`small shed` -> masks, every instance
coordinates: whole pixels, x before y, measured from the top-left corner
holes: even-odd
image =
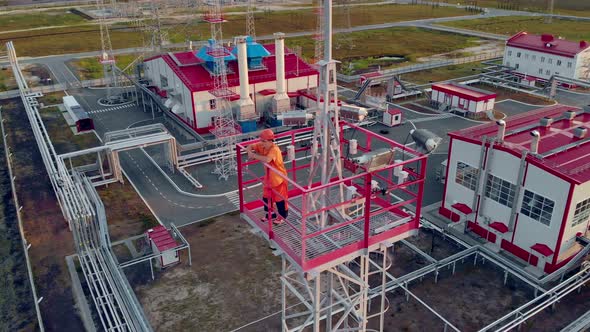
[[[401,110],[394,108],[388,108],[383,114],[383,122],[386,126],[391,127],[397,126],[397,125],[401,124],[402,118],[402,114]]]
[[[431,104],[436,107],[441,111],[458,111],[469,117],[476,118],[480,116],[485,116],[486,112],[493,110],[496,97],[496,93],[469,86],[464,84],[452,83],[438,83],[432,85]]]
[[[176,249],[178,245],[175,239],[171,235],[169,231],[163,226],[159,225],[147,231],[147,236],[149,240],[153,253],[160,256],[155,265],[164,268],[177,263],[180,262],[180,258]]]

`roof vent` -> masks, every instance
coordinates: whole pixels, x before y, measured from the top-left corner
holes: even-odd
[[[548,117],[544,117],[540,119],[540,122],[541,126],[546,127],[550,127],[554,120],[553,119],[553,118]]]
[[[586,40],[581,40],[579,43],[580,48],[585,48],[589,45],[588,42],[584,41]]]
[[[577,139],[581,139],[585,137],[586,137],[587,133],[587,128],[583,127],[578,127],[573,130],[574,137],[579,138]]]
[[[563,115],[564,119],[569,120],[570,120],[570,121],[574,119],[576,115],[576,112],[572,111],[567,111],[563,113]]]
[[[541,36],[541,40],[544,42],[549,42],[554,40],[554,36],[550,34],[542,34]]]
[[[550,43],[546,43],[546,45],[545,46],[549,48],[551,48],[553,45]]]
[[[534,130],[530,132],[530,135],[533,137],[531,143],[530,148],[530,152],[535,155],[538,154],[539,144],[541,138],[540,135],[539,131],[535,130]]]

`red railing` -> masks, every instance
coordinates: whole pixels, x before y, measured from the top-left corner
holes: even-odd
[[[352,124],[341,122],[340,127],[348,130],[341,129],[340,138],[342,156],[346,156],[350,138],[345,134],[353,132],[358,139],[358,151],[371,152],[371,146],[388,148],[403,161],[393,162],[370,172],[364,165],[357,165],[355,170],[347,166],[342,178],[333,178],[328,183],[310,182],[306,172],[311,166],[309,155],[311,144],[296,147],[296,158],[285,162],[287,175],[280,174],[269,165],[255,160],[248,160],[245,151],[246,147],[259,141],[255,140],[237,144],[237,151],[240,211],[247,220],[268,235],[289,257],[306,271],[345,259],[350,259],[357,252],[386,241],[394,241],[409,235],[418,228],[427,157],[399,143]],[[289,193],[287,200],[289,207],[289,218],[277,227],[270,219],[262,224],[260,220],[263,215],[262,185],[265,170],[274,171],[287,182]],[[303,128],[275,135],[277,140],[295,145],[308,139],[314,128]],[[392,174],[395,167],[408,173],[408,177],[403,181]],[[340,195],[340,191],[355,190],[357,194],[347,198]],[[330,200],[330,193],[337,198],[324,205],[318,202],[322,199]],[[274,213],[273,202],[269,201],[267,217]],[[374,189],[372,179],[380,182],[379,190]],[[415,214],[410,214],[405,210],[412,204]],[[343,161],[350,165],[350,159],[343,157]],[[318,218],[325,224],[317,223]],[[351,214],[354,209],[359,213]]]

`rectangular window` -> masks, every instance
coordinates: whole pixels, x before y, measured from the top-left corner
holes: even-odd
[[[532,60],[535,61],[536,61],[536,55],[532,55]]]
[[[522,204],[520,212],[534,220],[538,221],[545,225],[550,226],[553,211],[554,207],[554,201],[532,192],[526,189],[525,191]]]
[[[550,75],[551,71],[550,73],[550,70],[546,70],[546,75]]]
[[[512,56],[512,52],[510,49],[508,52],[508,56]]]
[[[587,199],[582,201],[576,204],[575,211],[572,222],[571,227],[575,227],[576,226],[587,222],[590,216],[590,198]]]
[[[487,180],[485,194],[485,196],[501,204],[511,208],[514,199],[515,191],[515,185],[491,174],[490,174]]]
[[[541,67],[538,72],[539,74],[543,74],[543,70]]]
[[[517,58],[520,58],[521,56],[521,52],[517,52]]]
[[[525,59],[529,59],[529,54],[525,54]]]
[[[517,64],[519,63],[515,64],[515,68],[518,69],[519,69],[519,64]]]
[[[510,62],[508,62],[507,61],[506,66],[510,67]]]
[[[160,77],[161,87],[164,88],[168,87],[168,81],[166,77],[162,75],[160,75]]]
[[[548,64],[552,64],[552,60],[554,59],[550,58],[548,60]]]
[[[471,190],[476,190],[476,185],[477,179],[479,175],[479,170],[465,163],[461,162],[457,162],[457,168],[456,173],[455,182]]]
[[[567,67],[568,68],[572,68],[572,62],[568,62]]]
[[[545,61],[545,57],[542,56],[541,59],[541,63],[544,63]]]
[[[216,101],[215,99],[211,99],[209,102],[210,104],[210,108],[211,110],[215,110],[216,108]]]
[[[561,60],[557,60],[556,62],[557,66],[561,66],[562,61]]]

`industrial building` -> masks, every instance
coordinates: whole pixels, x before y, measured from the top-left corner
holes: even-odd
[[[536,35],[525,32],[520,32],[507,40],[504,54],[503,65],[514,68],[515,72],[524,80],[528,82],[541,81],[547,81],[553,76],[560,76],[572,79],[587,79],[590,75],[590,43],[583,41],[570,41],[556,37],[550,34]]]
[[[583,247],[575,241],[578,235],[587,235],[590,212],[590,139],[587,134],[590,123],[590,109],[581,110],[570,106],[556,105],[535,110],[495,123],[486,124],[450,133],[450,144],[445,189],[440,214],[454,221],[464,220],[467,228],[492,243],[496,250],[503,250],[548,273],[554,271],[569,261]]]
[[[465,116],[472,118],[478,118],[485,117],[487,112],[493,110],[496,96],[497,97],[496,93],[480,89],[463,84],[453,83],[438,83],[432,85],[431,104],[441,111],[451,111],[461,113]]]
[[[224,47],[225,52],[224,59],[226,64],[228,91],[224,97],[231,102],[235,117],[240,123],[256,121],[267,114],[280,114],[306,104],[303,100],[316,94],[308,91],[316,88],[318,83],[318,72],[294,53],[284,47],[284,34],[276,33],[274,44],[263,45],[256,43],[251,37],[238,37],[233,48]],[[215,55],[211,54],[213,46],[213,40],[196,52],[191,51],[161,54],[144,60],[144,72],[152,90],[158,93],[176,116],[196,131],[202,133],[208,132],[213,127],[213,118],[218,115],[214,82],[215,75],[219,75],[219,71],[215,66]]]

